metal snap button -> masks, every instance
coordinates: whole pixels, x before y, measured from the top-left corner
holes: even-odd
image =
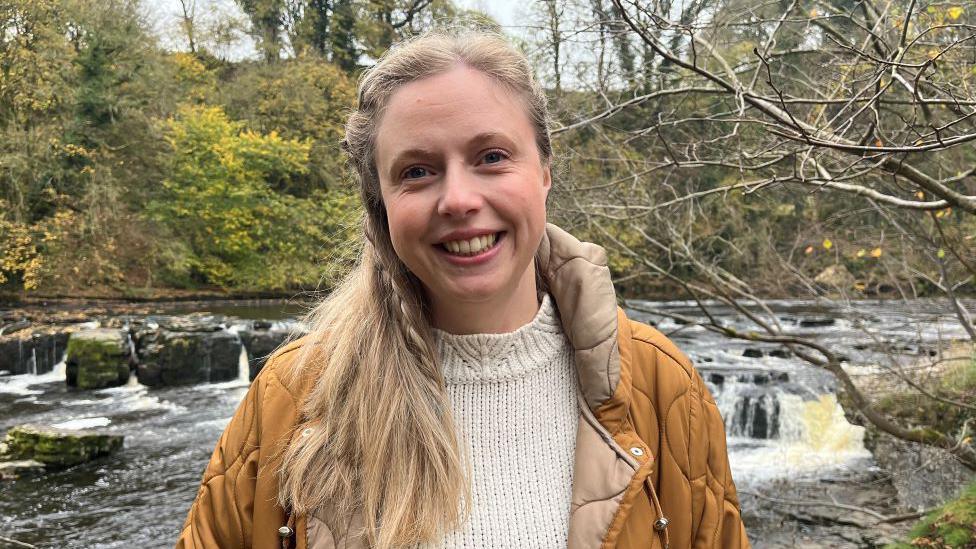
[[[668,527],[669,523],[669,519],[663,516],[654,521],[653,528],[658,531],[662,531]]]
[[[644,451],[642,448],[638,447],[631,447],[630,452],[635,456],[642,456],[644,455]]]
[[[281,538],[286,538],[290,537],[293,533],[293,531],[290,527],[286,526],[283,526],[278,529],[278,533]]]

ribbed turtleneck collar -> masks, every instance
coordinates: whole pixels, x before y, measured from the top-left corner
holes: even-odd
[[[545,293],[538,311],[531,322],[510,333],[456,335],[434,328],[434,338],[445,382],[449,384],[500,382],[522,377],[548,363],[569,344],[565,337],[558,313],[551,297]]]

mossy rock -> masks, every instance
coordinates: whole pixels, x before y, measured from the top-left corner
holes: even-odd
[[[129,349],[127,335],[122,330],[108,329],[97,329],[83,331],[72,334],[68,341],[66,363],[68,386],[75,386],[81,389],[94,389],[122,385],[128,381],[130,369],[129,364]]]
[[[102,456],[113,454],[122,448],[124,436],[93,431],[63,429],[28,424],[11,428],[7,433],[4,442],[6,449],[5,458],[17,460],[35,460],[49,467],[66,467],[83,463]]]
[[[885,549],[907,549],[919,547],[943,549],[959,549],[976,547],[976,481],[967,486],[960,496],[935,510],[915,525],[908,535],[908,541],[888,545]]]

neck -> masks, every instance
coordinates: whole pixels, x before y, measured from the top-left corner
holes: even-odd
[[[448,301],[436,299],[431,299],[433,327],[452,334],[505,333],[512,332],[532,321],[538,311],[539,306],[534,269],[530,267],[514,290],[503,295],[486,300],[469,302],[454,300]]]

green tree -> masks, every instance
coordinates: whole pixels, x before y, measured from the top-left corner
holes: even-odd
[[[262,133],[277,131],[282,137],[310,141],[309,165],[307,172],[279,182],[275,190],[306,198],[315,190],[335,189],[342,186],[347,174],[339,144],[343,136],[346,113],[353,107],[355,99],[354,83],[339,69],[313,54],[275,64],[252,66],[238,72],[230,85],[224,86],[224,101],[228,114],[234,119],[246,121],[249,128]]]
[[[166,193],[150,206],[150,214],[176,238],[163,251],[173,262],[168,275],[172,282],[184,284],[204,283],[243,289],[282,289],[319,281],[326,267],[322,260],[348,235],[342,230],[356,210],[349,207],[349,195],[316,193],[306,200],[275,192],[286,180],[305,174],[311,145],[307,140],[285,139],[275,132],[260,134],[244,128],[244,123],[231,121],[219,107],[185,106],[165,124],[166,140],[171,148],[167,176],[163,183]]]
[[[75,53],[66,38],[70,25],[60,0],[40,0],[36,2],[21,0],[0,3],[0,198],[5,199],[10,219],[22,222],[32,221],[36,210],[44,210],[46,191],[50,189],[50,182],[61,178],[59,171],[60,138],[69,115],[73,99],[74,75],[72,63]]]

